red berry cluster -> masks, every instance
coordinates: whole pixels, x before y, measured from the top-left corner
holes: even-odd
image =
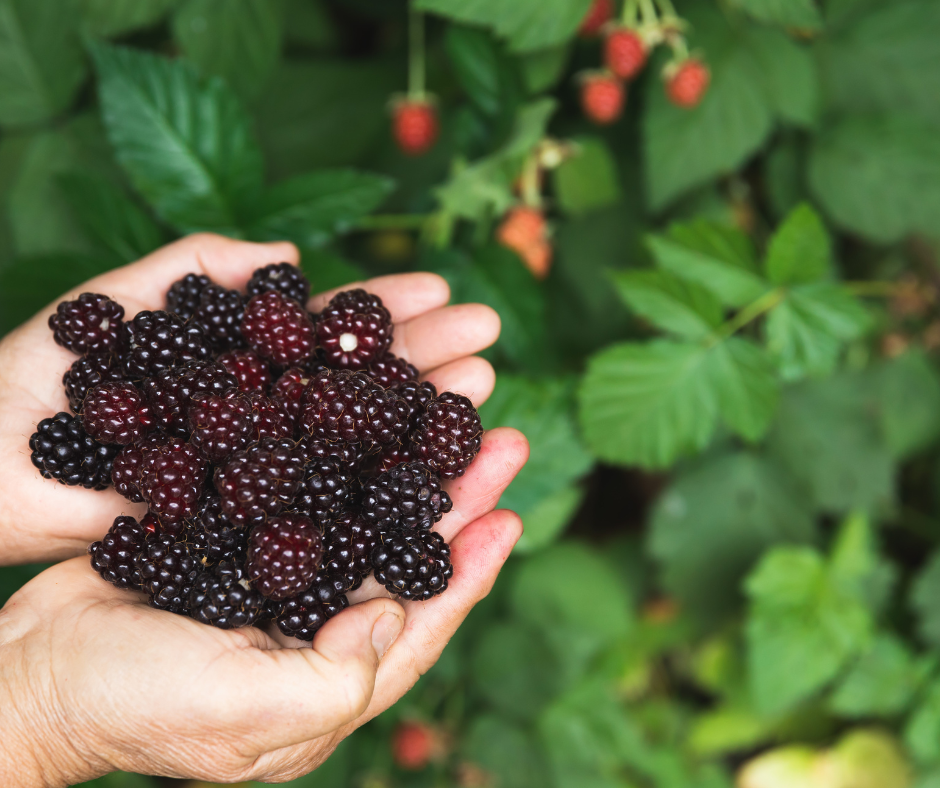
[[[44,477],[96,489],[114,488],[129,501],[147,503],[145,518],[119,517],[103,539],[89,546],[93,568],[116,587],[146,591],[152,605],[224,629],[274,620],[283,633],[309,640],[328,619],[349,605],[345,595],[371,573],[392,592],[406,599],[427,599],[444,591],[452,574],[448,545],[431,528],[452,506],[440,480],[460,477],[480,450],[482,426],[468,399],[418,380],[418,369],[389,353],[393,328],[390,314],[378,297],[359,289],[338,293],[318,315],[308,312],[309,283],[295,267],[280,263],[257,270],[244,293],[217,286],[206,277],[187,276],[169,288],[166,310],[142,312],[126,323],[122,307],[104,296],[90,293],[60,304],[50,323],[57,343],[83,354],[63,379],[74,415],[64,412],[42,422],[30,440],[31,459]]]

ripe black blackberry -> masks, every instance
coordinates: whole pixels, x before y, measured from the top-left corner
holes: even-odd
[[[418,380],[419,374],[417,368],[405,360],[388,353],[386,355],[370,363],[365,370],[377,383],[388,389],[398,383]]]
[[[351,470],[335,457],[309,459],[306,466],[305,477],[299,493],[293,503],[293,508],[314,518],[322,525],[330,521],[348,505],[352,496],[356,479]]]
[[[141,579],[141,587],[148,595],[150,603],[153,607],[181,614],[188,614],[190,593],[200,565],[191,553],[189,545],[172,535],[164,533],[147,535],[140,553],[135,557],[135,567]]]
[[[249,537],[248,554],[245,566],[249,580],[265,597],[274,600],[283,600],[296,595],[310,587],[316,577],[323,558],[322,535],[315,522],[305,515],[290,513],[270,518],[254,527]]]
[[[373,550],[372,559],[376,580],[385,586],[388,591],[405,599],[423,601],[440,594],[446,589],[453,572],[449,547],[440,534],[430,531],[392,532],[382,534],[379,545]]]
[[[252,417],[252,403],[249,395],[233,388],[222,394],[198,392],[191,397],[188,407],[188,421],[191,432],[191,442],[207,460],[213,463],[222,463],[237,451],[247,448],[252,443],[255,430]]]
[[[77,414],[81,411],[84,399],[89,389],[102,384],[125,379],[121,361],[115,354],[104,355],[84,356],[75,361],[63,377],[63,383],[71,410]]]
[[[214,568],[200,572],[193,582],[188,601],[190,615],[197,621],[223,629],[230,629],[251,626],[266,617],[267,601],[260,593],[251,587],[244,569],[236,562],[224,561]]]
[[[164,371],[153,377],[146,379],[141,386],[150,406],[151,417],[160,428],[184,438],[189,435],[188,408],[191,398],[198,392],[221,394],[238,386],[238,380],[219,363],[203,361],[192,361],[178,367]]]
[[[200,303],[202,291],[213,283],[208,277],[203,275],[189,274],[172,284],[166,295],[166,311],[174,313],[184,320],[190,320]]]
[[[205,566],[213,566],[223,561],[232,561],[243,562],[247,550],[248,534],[247,529],[239,528],[232,524],[223,514],[219,495],[209,495],[203,501],[197,514],[187,525],[185,539],[190,545],[192,554]]]
[[[242,319],[241,330],[246,341],[260,356],[280,366],[292,366],[297,365],[314,355],[316,348],[316,336],[313,324],[306,310],[295,301],[275,290],[255,296],[249,301]]]
[[[168,530],[178,530],[184,520],[190,519],[195,513],[201,497],[207,473],[207,465],[194,446],[175,437],[160,436],[154,440],[145,439],[140,443],[141,457],[135,481],[140,495]]]
[[[45,479],[54,479],[65,485],[78,486],[98,490],[106,489],[110,484],[113,462],[119,451],[119,447],[100,444],[85,432],[81,418],[63,411],[52,417],[42,420],[29,441],[32,463]]]
[[[394,392],[385,390],[364,373],[345,370],[323,370],[312,378],[304,394],[301,415],[301,427],[309,435],[327,441],[363,444],[370,451],[374,446],[392,443],[407,431],[408,404]]]
[[[420,462],[410,462],[398,465],[364,482],[361,505],[363,516],[382,531],[397,530],[428,530],[452,509],[452,502],[448,494],[442,490],[439,478]]]
[[[340,461],[343,466],[354,472],[357,471],[365,455],[364,455],[361,444],[357,444],[341,442],[330,442],[307,436],[298,441],[298,445],[304,452],[305,462],[309,463],[319,458],[334,457]]]
[[[266,393],[271,385],[271,375],[268,364],[258,356],[254,350],[247,349],[245,350],[236,350],[222,355],[217,358],[217,363],[221,364],[237,381],[237,386],[241,391]]]
[[[50,316],[48,323],[53,332],[55,342],[78,355],[97,355],[117,352],[121,346],[121,328],[123,324],[124,308],[106,296],[93,293],[83,293],[76,300],[60,302],[54,314]]]
[[[331,522],[324,534],[324,542],[326,546],[322,574],[342,579],[345,591],[353,590],[359,587],[364,579],[372,570],[371,557],[379,539],[379,530],[355,510],[342,513]]]
[[[118,381],[101,384],[91,389],[86,395],[82,410],[83,427],[90,436],[101,443],[125,446],[137,440],[152,429],[153,423],[148,407],[138,389],[128,381]]]
[[[481,448],[483,429],[478,413],[468,398],[451,392],[444,392],[427,404],[425,412],[417,417],[414,428],[409,433],[412,451],[417,458],[445,479],[454,479],[462,476]]]
[[[295,424],[299,423],[303,394],[312,377],[311,373],[302,367],[291,367],[283,373],[273,385],[270,396],[284,405]]]
[[[310,294],[310,283],[298,267],[287,263],[277,263],[268,265],[255,271],[248,283],[246,290],[249,298],[256,295],[275,290],[299,303],[301,306],[305,306]]]
[[[149,377],[189,361],[206,360],[210,355],[210,347],[207,339],[197,327],[186,323],[176,314],[163,311],[141,311],[129,322],[123,324],[124,340],[127,346],[124,352],[124,371],[129,378],[138,379]]]
[[[282,602],[276,610],[276,624],[283,634],[306,641],[312,641],[317,631],[331,618],[348,607],[348,599],[331,578],[318,577],[312,586],[303,592]]]
[[[276,515],[296,497],[305,474],[305,450],[290,439],[263,438],[257,445],[238,452],[223,466],[216,468],[214,476],[215,487],[221,498],[223,514],[236,526],[245,527],[264,520],[265,516]]]
[[[194,312],[190,322],[201,330],[215,350],[223,351],[238,347],[243,344],[240,328],[245,306],[244,297],[236,290],[228,290],[218,285],[209,285],[203,289],[199,305]]]
[[[415,380],[395,384],[390,388],[408,403],[409,409],[408,423],[410,430],[414,428],[419,417],[425,413],[429,404],[437,395],[437,391],[433,383],[426,381],[420,382]]]
[[[379,297],[360,289],[338,293],[321,312],[316,324],[317,338],[327,363],[337,368],[362,369],[385,356],[391,343],[393,330],[391,316]]]
[[[88,548],[92,567],[103,579],[119,588],[126,589],[137,589],[141,587],[141,580],[134,562],[144,543],[146,534],[145,528],[132,517],[122,516],[115,519],[110,529],[102,539],[91,544]]]

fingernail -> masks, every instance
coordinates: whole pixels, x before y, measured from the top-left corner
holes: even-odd
[[[398,637],[403,628],[403,619],[392,613],[386,612],[378,619],[373,628],[372,637],[372,643],[376,654],[379,659],[383,658],[389,649]]]

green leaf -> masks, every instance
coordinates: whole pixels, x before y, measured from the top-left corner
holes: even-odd
[[[183,53],[204,73],[221,77],[241,95],[251,98],[257,95],[270,77],[279,59],[282,41],[282,9],[279,3],[268,0],[186,0],[174,15],[172,22],[173,34]]]
[[[301,249],[301,268],[310,281],[315,291],[322,291],[364,280],[367,276],[361,267],[341,257],[335,253],[322,249]]]
[[[913,231],[933,232],[940,220],[940,139],[935,126],[912,116],[893,113],[882,116],[847,117],[829,126],[814,141],[809,167],[809,183],[822,206],[839,226],[876,242],[885,243],[896,241]]]
[[[163,245],[167,240],[165,234],[149,215],[144,211],[120,188],[105,178],[79,173],[70,173],[61,177],[60,182],[73,211],[88,235],[103,248],[112,252],[121,263],[132,262],[146,255]]]
[[[720,413],[725,424],[737,434],[751,442],[757,441],[765,435],[775,414],[779,398],[779,387],[773,366],[765,351],[749,340],[733,337],[715,346],[711,366],[714,387],[717,394]]]
[[[553,89],[563,75],[570,56],[570,47],[563,45],[554,47],[526,54],[519,58],[524,80],[530,94],[538,94]]]
[[[797,28],[803,30],[817,30],[822,27],[822,20],[817,6],[814,0],[733,0],[733,4],[740,8],[757,20],[790,28]]]
[[[181,0],[74,0],[79,9],[82,19],[82,27],[90,36],[106,38],[114,37],[158,24]]]
[[[580,215],[619,202],[621,195],[616,162],[607,144],[600,137],[577,137],[573,141],[577,147],[576,155],[565,162],[554,172],[554,184],[559,206],[569,214]]]
[[[484,114],[493,117],[514,109],[523,97],[521,79],[513,61],[506,57],[499,46],[489,34],[482,30],[459,25],[450,25],[447,31],[445,42],[450,63],[461,86],[474,105]]]
[[[205,230],[232,232],[239,226],[238,205],[259,191],[262,180],[261,152],[252,136],[249,119],[235,96],[219,81],[202,82],[184,62],[164,59],[141,51],[98,45],[92,49],[100,80],[99,88],[105,124],[118,158],[138,191],[147,199],[161,217],[182,232]]]
[[[0,0],[0,124],[7,126],[25,126],[47,121],[67,109],[88,74],[77,31],[78,26],[71,3],[60,0]]]
[[[335,51],[339,43],[339,34],[336,21],[331,15],[324,0],[285,0],[284,5],[284,32],[288,43],[302,45],[318,52]]]
[[[920,638],[925,642],[935,648],[940,648],[940,608],[937,604],[937,600],[940,596],[940,551],[935,551],[926,564],[920,571],[911,587],[910,596],[910,605],[917,618],[917,628]]]
[[[348,231],[359,219],[375,210],[392,191],[393,183],[386,177],[350,170],[322,170],[303,174],[276,184],[261,195],[246,218],[249,238],[261,241],[285,239],[310,248],[322,245],[336,235]]]
[[[775,114],[783,121],[794,126],[810,128],[816,125],[821,109],[820,80],[817,64],[812,52],[808,47],[799,45],[792,39],[780,32],[765,29],[751,31],[748,42],[754,56],[760,63],[766,93]]]
[[[705,712],[696,718],[689,735],[689,748],[698,756],[711,757],[752,750],[772,737],[773,730],[766,720],[751,710],[734,706],[722,706]]]
[[[887,445],[897,459],[902,460],[932,445],[940,435],[940,410],[937,406],[940,401],[940,376],[935,366],[925,354],[916,350],[912,350],[899,357],[884,362],[876,368],[875,372],[881,406],[881,422]]]
[[[515,788],[543,788],[549,779],[545,771],[545,756],[528,731],[500,717],[487,715],[475,718],[461,740],[460,751],[465,759],[483,768],[488,774],[495,775],[501,784]]]
[[[682,279],[666,270],[628,270],[613,273],[612,277],[622,299],[636,313],[652,322],[656,327],[682,338],[693,339],[703,339],[711,335],[723,321],[723,312],[720,304],[710,291],[699,285]]]
[[[940,680],[934,679],[915,711],[908,719],[904,732],[904,740],[908,750],[916,761],[923,765],[940,765]]]
[[[780,285],[811,283],[825,278],[830,269],[831,255],[831,242],[825,227],[817,213],[808,205],[804,203],[795,208],[778,228],[770,240],[766,262],[767,275],[773,283]]]
[[[520,52],[538,50],[564,42],[574,34],[590,6],[590,0],[518,0],[512,3],[506,3],[501,0],[417,0],[415,8],[471,24],[475,24],[493,28],[497,35],[507,38],[512,49]]]
[[[820,283],[794,287],[788,291],[785,300],[770,313],[766,325],[768,348],[777,359],[781,374],[785,379],[794,380],[810,375],[826,375],[835,370],[844,343],[862,337],[872,324],[872,317],[861,302],[840,285]]]
[[[580,418],[586,441],[600,459],[621,464],[635,464],[650,468],[667,467],[683,455],[703,449],[711,439],[717,422],[718,405],[708,372],[709,350],[698,345],[656,341],[646,344],[625,343],[613,346],[591,357],[580,390]]]

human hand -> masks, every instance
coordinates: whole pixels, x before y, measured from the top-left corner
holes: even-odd
[[[126,321],[143,309],[163,309],[165,292],[173,282],[188,273],[203,273],[227,288],[243,288],[254,269],[272,262],[299,262],[298,250],[290,243],[253,244],[201,233],[164,247],[136,263],[103,274],[70,291],[0,342],[0,491],[5,501],[0,510],[0,565],[62,559],[83,553],[89,543],[101,537],[118,514],[143,515],[143,506],[130,503],[112,490],[97,492],[44,480],[28,460],[28,440],[39,421],[68,408],[61,377],[76,357],[53,342],[47,323],[58,301],[74,298],[81,292],[101,292],[124,305]],[[450,293],[444,280],[428,273],[381,277],[361,285],[383,298],[397,325],[392,351],[414,363],[440,390],[452,390],[468,395],[477,406],[490,394],[495,374],[487,362],[471,355],[493,343],[499,334],[499,316],[483,305],[446,306]],[[314,309],[322,305],[331,293],[312,299]]]

